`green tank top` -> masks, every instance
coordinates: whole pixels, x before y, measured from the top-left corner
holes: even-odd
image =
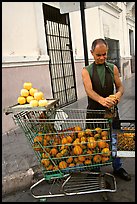
[[[96,65],[97,71],[101,82],[102,86],[104,86],[105,78],[105,65],[103,64],[101,65]],[[111,74],[113,81],[114,83],[114,74],[113,67],[114,69],[114,64],[107,62],[105,63],[107,64]],[[86,68],[90,75],[90,77],[92,77],[93,69],[93,63],[87,66],[86,67]]]

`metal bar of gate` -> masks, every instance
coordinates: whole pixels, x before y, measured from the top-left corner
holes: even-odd
[[[89,65],[88,58],[87,43],[86,31],[85,18],[84,6],[85,2],[80,2],[80,6],[81,16],[82,26],[83,40],[84,52],[85,62],[85,66]]]

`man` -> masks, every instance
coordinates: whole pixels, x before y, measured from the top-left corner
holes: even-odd
[[[82,78],[84,86],[88,99],[88,105],[87,109],[96,110],[104,110],[108,109],[108,110],[115,106],[117,109],[117,103],[119,103],[122,96],[124,92],[124,88],[121,81],[119,76],[119,72],[118,68],[114,64],[106,62],[107,57],[108,47],[107,43],[104,39],[100,38],[93,41],[91,49],[91,54],[93,55],[94,61],[93,63],[88,66],[84,67],[82,70]],[[114,175],[116,175],[127,181],[131,180],[131,176],[121,167],[122,163],[120,158],[116,157],[113,162]],[[117,113],[115,118],[112,123],[114,129],[118,129],[120,128],[119,119],[118,108],[116,112]],[[110,95],[114,95],[116,97],[109,97]],[[86,117],[88,118],[91,116],[89,115]]]

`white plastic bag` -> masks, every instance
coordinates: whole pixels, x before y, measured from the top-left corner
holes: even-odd
[[[55,120],[54,127],[56,130],[61,130],[62,129],[62,125],[64,122],[68,117],[68,116],[63,110],[59,109],[56,114],[55,116]]]

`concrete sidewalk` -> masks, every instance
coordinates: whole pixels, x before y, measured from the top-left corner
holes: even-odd
[[[2,194],[5,195],[12,192],[16,191],[20,189],[23,189],[28,186],[29,186],[36,181],[37,176],[42,174],[40,167],[39,169],[39,164],[34,152],[26,137],[24,133],[21,129],[17,127],[17,129],[11,131],[11,132],[3,134],[2,137]],[[131,78],[125,80],[124,82],[125,92],[123,96],[119,105],[119,108],[120,118],[123,119],[135,120],[135,75],[133,74]],[[87,104],[87,98],[85,97],[70,105],[69,107],[74,108],[86,108]],[[129,163],[125,165],[131,165],[129,161]]]

